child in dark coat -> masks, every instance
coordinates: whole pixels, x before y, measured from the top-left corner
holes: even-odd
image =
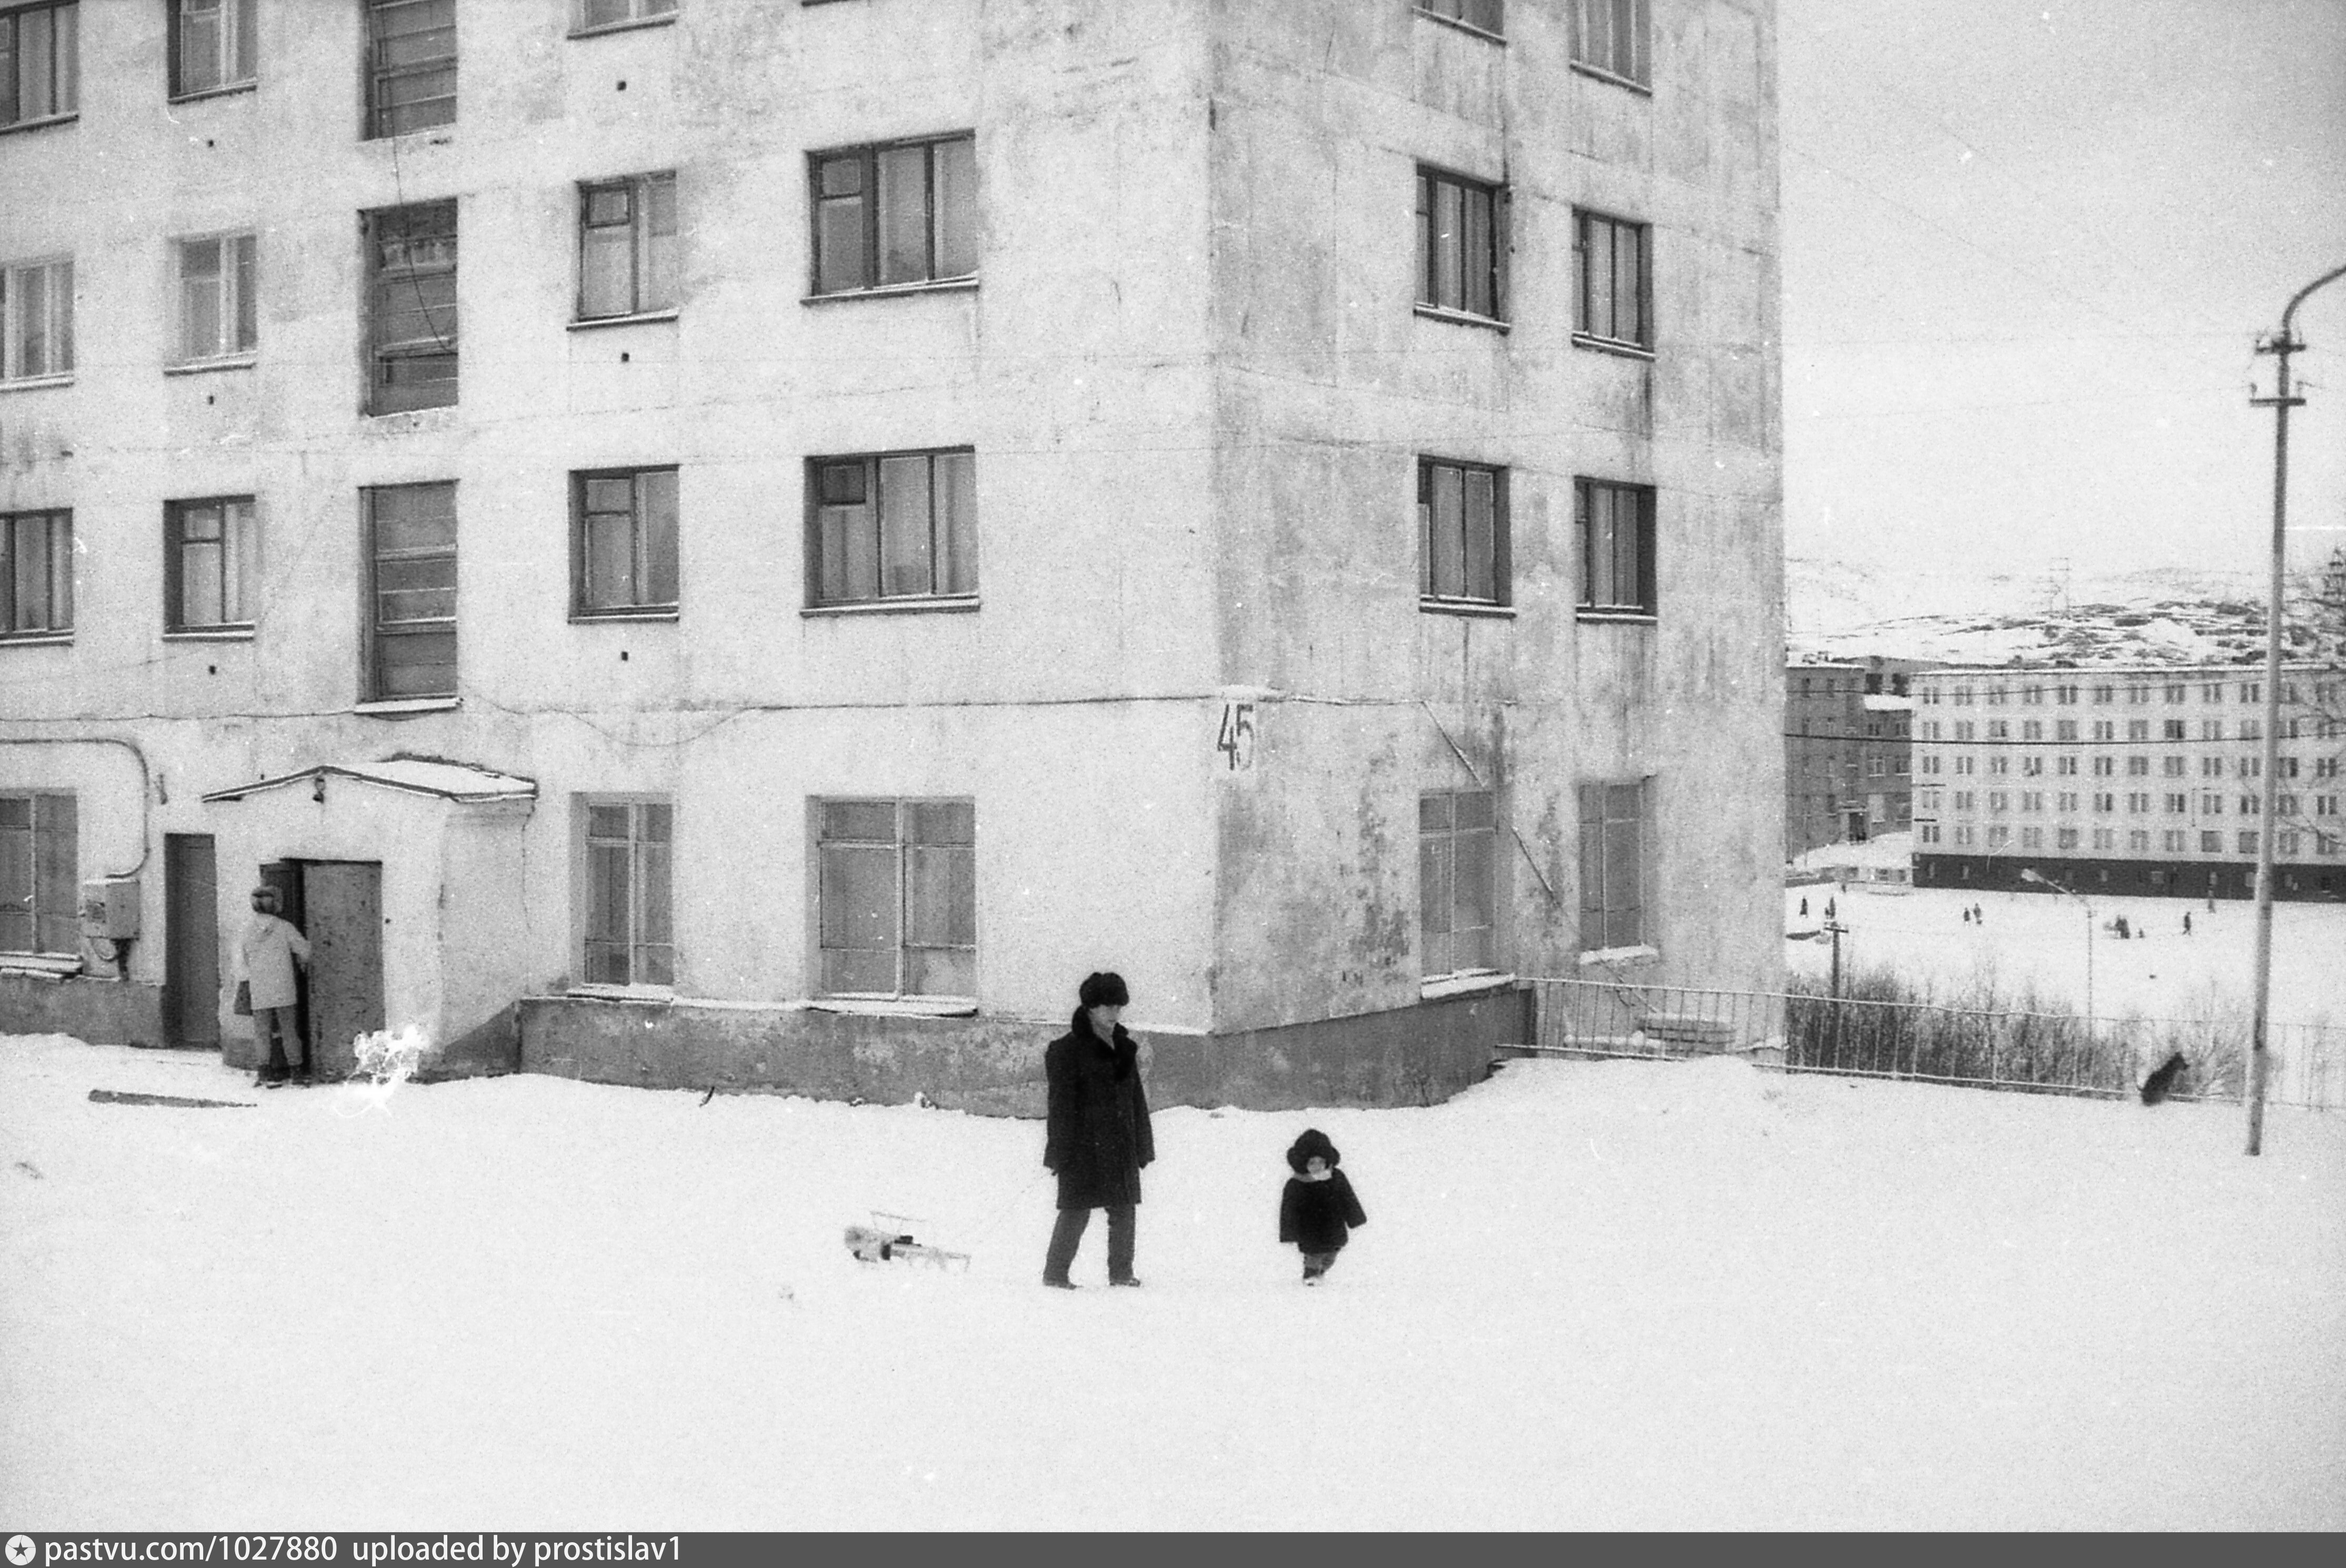
[[[1365,1216],[1347,1177],[1337,1167],[1341,1156],[1330,1138],[1315,1128],[1303,1133],[1287,1153],[1287,1161],[1295,1174],[1285,1185],[1280,1212],[1280,1241],[1298,1245],[1302,1256],[1302,1283],[1316,1287],[1347,1242],[1349,1228],[1365,1224]]]

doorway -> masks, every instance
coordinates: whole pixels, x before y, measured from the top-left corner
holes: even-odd
[[[261,867],[261,881],[279,891],[281,916],[303,932],[311,946],[311,961],[302,983],[299,1022],[311,1050],[314,1071],[321,1079],[340,1080],[355,1070],[354,1039],[384,1027],[380,861],[277,861]]]
[[[165,839],[165,973],[163,1004],[165,1043],[172,1047],[217,1051],[219,1047],[220,952],[218,919],[218,891],[214,838],[208,834],[166,834]]]

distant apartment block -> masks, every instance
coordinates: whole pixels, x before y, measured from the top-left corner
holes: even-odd
[[[1785,835],[1787,858],[1834,842],[1861,842],[1910,827],[1912,802],[1910,731],[1913,703],[1909,687],[1916,671],[1932,667],[1923,661],[1872,657],[1853,661],[1792,661],[1786,670],[1785,779]]]

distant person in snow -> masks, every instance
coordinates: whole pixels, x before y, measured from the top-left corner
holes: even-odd
[[[1045,1064],[1049,1094],[1044,1165],[1057,1176],[1057,1219],[1047,1250],[1043,1281],[1048,1288],[1075,1288],[1068,1275],[1093,1208],[1107,1209],[1107,1263],[1110,1286],[1137,1287],[1142,1283],[1133,1271],[1137,1207],[1141,1196],[1139,1172],[1155,1157],[1149,1113],[1137,1064],[1137,1044],[1119,1022],[1129,998],[1126,983],[1115,972],[1096,972],[1084,979],[1069,1032],[1048,1045]]]
[[[1800,901],[1800,916],[1804,919],[1809,916],[1809,901],[1804,896]]]
[[[257,1044],[266,1047],[267,1058],[254,1080],[257,1086],[278,1087],[291,1079],[305,1085],[312,1080],[312,1060],[298,1023],[298,970],[306,970],[311,957],[310,944],[299,931],[278,915],[279,895],[274,889],[260,885],[250,893],[251,918],[238,949],[240,976],[247,986]],[[289,1064],[289,1044],[298,1050],[298,1069]]]
[[[2187,910],[2182,913],[2182,933],[2188,937],[2192,934],[2192,922],[2190,911]]]
[[[1972,913],[1974,923],[1984,925],[1984,909],[1975,903],[1973,907]]]
[[[1302,1261],[1302,1284],[1317,1287],[1348,1241],[1350,1229],[1365,1224],[1365,1216],[1346,1176],[1337,1168],[1341,1156],[1331,1140],[1318,1129],[1306,1129],[1285,1156],[1293,1175],[1284,1186],[1280,1211],[1280,1241],[1299,1247]]]
[[[1962,910],[1961,916],[1964,923],[1971,923],[1971,911],[1966,907]]]

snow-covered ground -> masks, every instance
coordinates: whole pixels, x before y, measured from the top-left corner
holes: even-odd
[[[1785,889],[1786,932],[1810,932],[1820,928],[1826,898],[1835,901],[1844,969],[1887,969],[1948,997],[1977,982],[1992,981],[2008,1001],[2032,986],[2041,1001],[2085,1008],[2089,926],[2096,1016],[2196,1019],[2234,1009],[2244,1019],[2251,1010],[2255,914],[2249,901],[2166,899],[2092,897],[2087,907],[2073,898],[2034,893],[1968,892],[1936,888],[1881,891],[1852,882],[1846,895],[1831,883]],[[2346,905],[2281,901],[2275,906],[2270,1015],[2278,1023],[2346,1025]],[[1788,936],[1786,956],[1793,973],[1828,974],[1832,952],[1827,942]],[[2106,927],[2123,913],[2135,935],[2122,942]],[[1977,924],[1964,923],[1960,911],[1977,905],[1984,918]],[[2187,912],[2193,931],[2182,933]]]
[[[2346,1116],[2277,1110],[2260,1159],[2243,1157],[2235,1108],[2140,1105],[1762,1073],[1738,1061],[1521,1063],[1443,1107],[1284,1114],[1163,1109],[1140,1226],[1141,1291],[1046,1292],[1035,1282],[1050,1215],[1036,1125],[927,1110],[650,1092],[529,1076],[403,1088],[379,1103],[353,1087],[260,1093],[209,1058],[0,1037],[0,1517],[11,1528],[1574,1527],[2346,1528]],[[1272,1232],[1283,1148],[1308,1124],[1336,1139],[1371,1217],[1323,1289],[1305,1290]],[[918,1233],[975,1255],[966,1274],[852,1262],[840,1233],[874,1207],[927,1217]],[[230,1110],[92,1103],[92,1088],[254,1102]],[[1076,1278],[1100,1283],[1097,1226]]]

